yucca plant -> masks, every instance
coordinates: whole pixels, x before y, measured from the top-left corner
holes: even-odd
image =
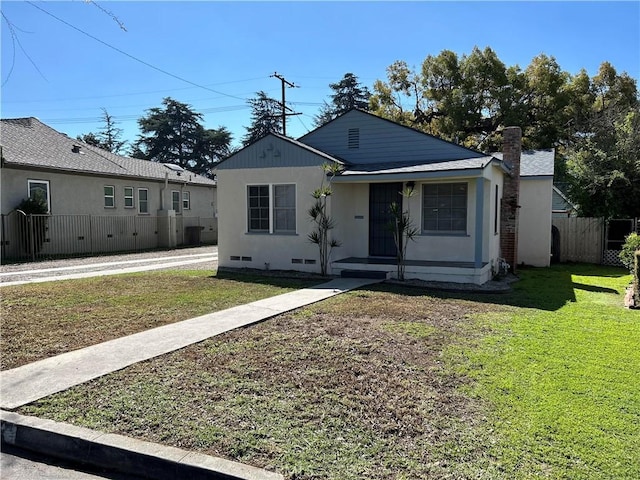
[[[307,235],[310,242],[318,245],[319,249],[320,270],[322,275],[327,275],[329,262],[332,250],[342,244],[339,240],[330,237],[330,232],[335,226],[335,221],[327,214],[327,199],[332,195],[331,184],[331,179],[341,171],[341,166],[338,164],[323,164],[322,168],[324,173],[322,185],[311,194],[315,200],[313,204],[308,211],[308,214],[314,224],[313,230]]]

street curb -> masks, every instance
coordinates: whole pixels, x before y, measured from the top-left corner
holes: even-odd
[[[285,480],[282,475],[247,465],[220,458],[130,438],[116,434],[110,434],[72,425],[0,410],[0,422],[2,443],[33,451],[57,458],[157,480],[175,480],[187,478],[191,480],[209,479],[232,480]]]

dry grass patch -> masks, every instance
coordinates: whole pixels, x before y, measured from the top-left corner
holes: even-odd
[[[452,375],[442,364],[442,351],[460,335],[461,324],[467,315],[496,308],[474,302],[436,298],[381,286],[365,291],[352,292],[246,329],[237,330],[53,396],[25,408],[24,412],[238,460],[284,473],[290,479],[332,478],[336,479],[458,477],[493,471],[493,462],[486,456],[481,429],[476,428],[484,416],[482,404],[460,393],[462,378]]]
[[[227,274],[214,276],[212,271],[186,271],[155,272],[33,284],[2,288],[0,304],[2,319],[1,359],[2,369],[10,369],[34,361],[160,326],[228,308],[318,283],[313,280],[256,277]]]

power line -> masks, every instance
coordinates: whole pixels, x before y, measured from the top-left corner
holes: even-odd
[[[157,67],[128,53],[106,42],[71,24],[29,1],[27,1],[28,4],[75,30],[92,39],[146,66],[164,74],[189,84],[212,92],[224,96],[241,100],[245,100],[243,98],[221,92],[196,83]]]
[[[277,78],[281,81],[282,89],[282,100],[280,104],[282,112],[282,123],[283,135],[286,136],[286,117],[292,115],[300,115],[300,113],[293,113],[295,112],[288,113],[287,110],[292,110],[286,106],[285,97],[285,87],[295,88],[297,86],[291,82],[287,81],[284,77],[280,75],[276,72],[270,76]]]

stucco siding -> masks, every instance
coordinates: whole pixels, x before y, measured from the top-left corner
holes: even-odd
[[[313,227],[307,213],[314,200],[311,193],[320,186],[324,176],[322,169],[318,166],[308,167],[231,170],[227,169],[218,171],[218,193],[220,200],[218,211],[219,237],[219,263],[220,267],[296,270],[315,272],[319,271],[318,247],[307,240],[307,236]],[[295,234],[251,233],[248,229],[247,185],[275,185],[277,184],[295,184],[296,228]],[[301,261],[293,264],[292,260]]]
[[[72,174],[44,171],[25,170],[5,167],[2,170],[2,213],[7,213],[14,209],[28,194],[28,180],[44,180],[49,182],[51,205],[51,214],[123,215],[137,214],[138,201],[137,190],[143,188],[148,189],[149,214],[154,215],[161,209],[161,196],[165,186],[164,182],[102,177],[92,175]],[[166,192],[167,209],[171,208],[171,191],[189,192],[191,208],[184,215],[213,217],[215,213],[215,187],[207,186],[169,183]],[[115,206],[111,208],[105,208],[104,186],[114,186]],[[124,208],[124,187],[134,187],[134,200],[135,208]]]
[[[424,162],[471,158],[485,155],[448,142],[359,111],[354,110],[342,116],[320,128],[302,137],[300,141],[352,163],[361,164],[420,161]],[[358,129],[358,148],[349,148],[349,129]]]
[[[521,180],[519,203],[521,207],[519,213],[518,238],[518,262],[537,267],[545,267],[550,265],[551,234],[552,216],[552,178],[534,180],[525,178]]]

